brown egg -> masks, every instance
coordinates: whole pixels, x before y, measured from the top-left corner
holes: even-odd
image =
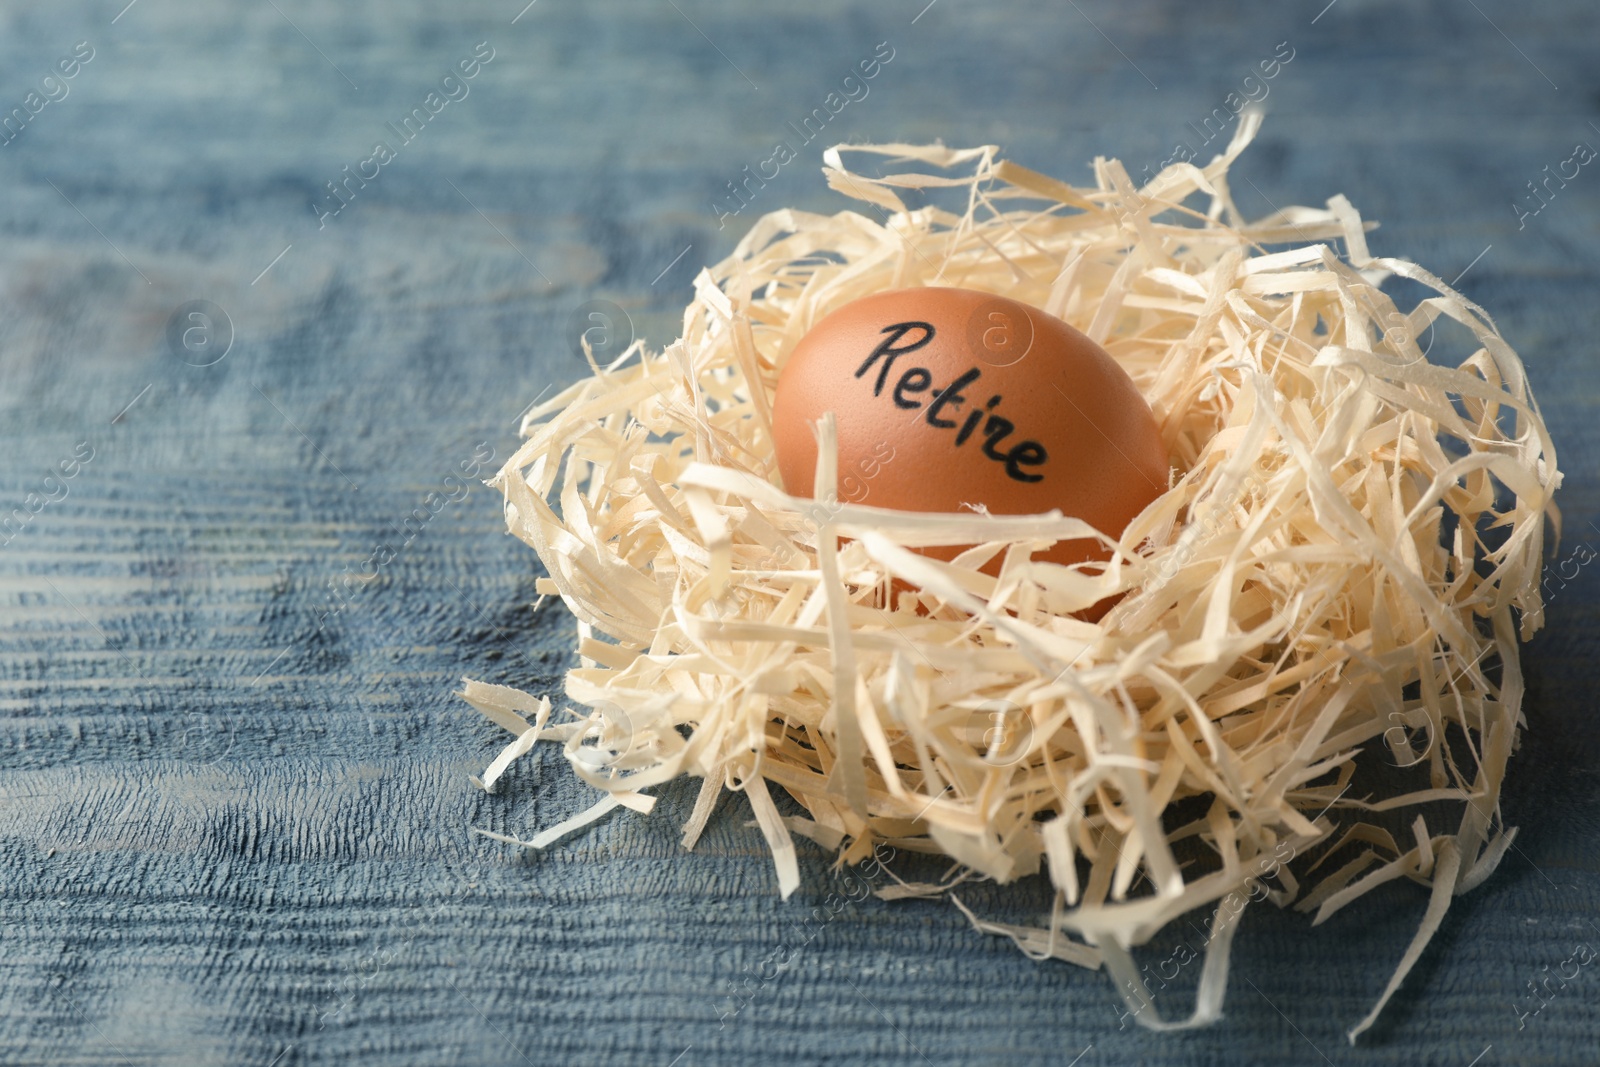
[[[1133,517],[1167,488],[1168,458],[1154,416],[1131,379],[1103,349],[1070,325],[1034,307],[983,292],[954,288],[928,287],[882,292],[853,301],[828,315],[800,340],[780,373],[773,410],[775,450],[783,486],[791,495],[811,497],[817,452],[812,425],[826,411],[835,412],[838,440],[838,500],[920,512],[962,512],[979,505],[994,514],[1030,514],[1057,509],[1117,538]],[[1079,539],[1057,543],[1033,558],[1068,564],[1108,557],[1097,542]],[[951,560],[961,546],[924,549],[929,556]],[[983,570],[997,574],[998,557]]]

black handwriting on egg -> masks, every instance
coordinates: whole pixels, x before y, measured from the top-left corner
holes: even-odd
[[[1036,440],[1022,440],[1005,452],[997,451],[998,444],[1012,434],[1015,428],[1010,420],[993,411],[1004,398],[996,393],[980,408],[972,407],[954,438],[954,447],[962,446],[988,413],[981,452],[987,457],[1003,464],[1008,477],[1024,482],[1043,481],[1044,473],[1030,473],[1020,468],[1027,466],[1042,466],[1049,458],[1046,448]],[[854,374],[860,378],[878,363],[878,373],[873,386],[873,396],[881,395],[896,359],[925,347],[938,333],[931,323],[920,321],[892,323],[881,331],[888,337],[875,347]],[[982,375],[979,368],[971,366],[946,387],[932,391],[925,410],[925,422],[941,430],[956,427],[956,421],[940,417],[946,407],[959,408],[968,401],[962,391],[976,383]],[[911,396],[931,390],[934,380],[933,371],[923,366],[910,366],[903,371],[892,390],[892,402],[901,409],[923,409],[923,402]],[[907,334],[920,329],[921,335],[901,345]]]

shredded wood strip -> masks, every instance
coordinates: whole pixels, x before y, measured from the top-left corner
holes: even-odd
[[[680,338],[660,353],[637,344],[525,416],[523,445],[491,482],[504,492],[507,524],[543,561],[540,596],[558,595],[578,619],[580,665],[565,680],[576,722],[550,724],[547,703],[469,680],[466,697],[516,737],[484,775],[486,788],[537,740],[559,740],[573,769],[606,798],[523,844],[541,848],[616,806],[644,807],[638,791],[685,774],[706,780],[683,837],[691,848],[724,789],[747,792],[786,897],[800,883],[792,832],[861,862],[877,844],[945,855],[999,883],[1046,871],[1058,893],[1048,930],[971,920],[1032,954],[1108,968],[1141,1025],[1163,1029],[1206,1024],[1220,1015],[1239,894],[1276,877],[1268,899],[1328,914],[1397,876],[1434,886],[1419,932],[1362,1029],[1367,1028],[1426,946],[1451,898],[1491,873],[1511,839],[1497,800],[1521,714],[1518,646],[1544,622],[1539,582],[1547,519],[1558,533],[1556,453],[1516,355],[1481,308],[1414,263],[1370,255],[1360,214],[1344,197],[1247,222],[1231,200],[1227,172],[1260,124],[1247,114],[1229,148],[1205,167],[1176,163],[1137,190],[1118,160],[1095,160],[1095,186],[1078,188],[996,158],[996,148],[842,145],[824,154],[829,186],[870,206],[825,217],[786,209],[760,218],[729,258],[699,275]],[[1047,310],[1101,341],[1152,403],[1175,467],[1172,485],[1115,540],[1109,567],[1030,562],[1029,551],[1092,531],[1073,517],[903,513],[835,501],[832,420],[822,420],[817,484],[802,498],[779,489],[770,428],[770,399],[788,352],[829,311],[868,293],[925,284],[985,289]],[[1130,953],[1169,922],[1202,905],[1216,905],[1194,1013],[1177,1023],[1159,1016]],[[1415,767],[1428,780],[1391,796],[1345,796],[1357,767],[1379,762]],[[1409,822],[1410,848],[1360,813],[1457,807],[1455,831]],[[965,193],[965,213],[906,205],[899,190]],[[1379,287],[1390,276],[1409,279],[1434,293],[1403,313]],[[909,550],[937,543],[978,546],[947,564]],[[846,165],[847,153],[907,168],[878,178]],[[768,786],[785,789],[811,816],[783,819]],[[1122,599],[1096,624],[1073,614],[1115,594]],[[1179,864],[1177,844],[1200,845],[1211,862]],[[894,578],[917,590],[887,606]],[[998,579],[977,569],[1000,555]]]

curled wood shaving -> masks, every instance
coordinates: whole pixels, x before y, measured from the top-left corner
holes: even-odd
[[[508,525],[543,561],[540,596],[559,596],[577,618],[580,662],[565,678],[574,722],[550,724],[547,703],[470,681],[465,696],[516,737],[484,778],[486,787],[537,739],[559,741],[575,772],[607,798],[524,844],[541,847],[650,787],[685,774],[705,779],[684,837],[691,847],[723,791],[747,792],[786,898],[799,883],[795,831],[859,863],[879,844],[944,855],[999,883],[1046,871],[1058,894],[1048,930],[971,920],[1032,954],[1108,968],[1141,1025],[1164,1029],[1205,1024],[1219,1017],[1240,893],[1279,870],[1273,902],[1315,907],[1319,921],[1386,880],[1404,876],[1434,887],[1423,923],[1381,999],[1350,1039],[1370,1024],[1424,948],[1453,895],[1483,881],[1511,842],[1497,800],[1521,714],[1518,644],[1543,623],[1539,584],[1546,520],[1558,526],[1556,454],[1517,357],[1483,310],[1415,263],[1370,255],[1360,214],[1343,196],[1247,222],[1229,194],[1229,168],[1260,125],[1253,114],[1209,165],[1175,164],[1138,189],[1117,160],[1096,159],[1094,186],[1078,188],[997,158],[994,147],[840,145],[825,154],[827,183],[867,208],[824,216],[783,209],[758,220],[730,257],[699,275],[680,338],[659,353],[637,344],[525,416],[525,443],[497,474]],[[829,311],[870,292],[925,284],[985,289],[1047,310],[1097,338],[1132,376],[1155,410],[1175,467],[1171,487],[1114,539],[1107,567],[1029,562],[1029,552],[1060,538],[1100,535],[1069,515],[904,514],[837,499],[832,418],[822,420],[817,482],[803,498],[779,489],[769,426],[774,382],[796,342]],[[1207,904],[1216,906],[1194,1013],[1180,1023],[1161,1020],[1130,953],[1169,922]],[[1454,831],[1413,822],[1409,850],[1375,822],[1336,827],[1332,814],[1443,803],[1460,810]],[[1344,796],[1359,764],[1414,765],[1429,785],[1391,797]],[[1390,276],[1410,279],[1434,293],[1403,313],[1379,287]],[[909,550],[937,543],[978,546],[947,564]],[[784,820],[768,790],[778,786],[810,815]],[[906,204],[912,197],[964,196],[964,211]],[[903,168],[878,178],[845,162],[863,156]],[[1122,599],[1097,623],[1073,614],[1118,594]],[[1180,866],[1177,844],[1200,847],[1208,862]],[[890,607],[886,592],[897,577],[917,589]],[[1289,877],[1287,862],[1321,848],[1317,863]],[[978,569],[999,555],[998,578]]]

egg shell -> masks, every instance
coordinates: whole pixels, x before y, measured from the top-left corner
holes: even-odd
[[[1113,537],[1168,486],[1168,459],[1157,421],[1131,378],[1099,345],[1060,319],[1020,302],[981,291],[943,287],[923,287],[880,292],[848,303],[824,317],[796,345],[780,372],[773,404],[773,442],[783,487],[792,495],[812,497],[817,454],[813,425],[826,410],[836,415],[839,501],[918,512],[967,512],[978,506],[996,514],[1032,514],[1058,509]],[[1108,556],[1099,543],[1078,538],[1035,553],[1034,558],[1069,564]],[[921,550],[936,558],[950,560],[967,546],[938,546]],[[997,574],[998,558],[982,569]]]

